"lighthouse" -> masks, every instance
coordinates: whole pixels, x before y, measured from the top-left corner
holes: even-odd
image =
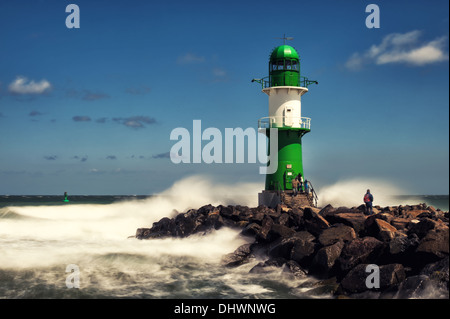
[[[258,196],[259,205],[274,207],[280,203],[293,201],[315,206],[314,199],[317,199],[311,183],[306,180],[303,169],[302,148],[302,137],[311,130],[311,119],[307,117],[302,117],[301,97],[308,92],[308,86],[319,82],[312,81],[301,75],[300,59],[296,50],[291,46],[284,44],[274,48],[270,55],[268,67],[269,75],[261,79],[253,79],[252,82],[260,83],[262,87],[262,92],[266,94],[269,101],[268,116],[258,120],[258,129],[266,134],[269,140],[269,145],[277,142],[277,168],[275,172],[266,174],[265,188]],[[293,188],[296,179],[303,184],[298,193]],[[270,134],[276,129],[277,134]]]

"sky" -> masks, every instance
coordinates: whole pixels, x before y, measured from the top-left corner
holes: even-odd
[[[364,1],[173,1],[1,0],[0,5],[0,194],[16,195],[59,194],[133,194],[144,195],[158,193],[184,177],[202,174],[222,183],[257,182],[264,188],[264,175],[259,174],[260,163],[172,163],[169,153],[176,141],[170,139],[171,131],[181,127],[193,132],[193,120],[201,120],[202,130],[212,127],[224,132],[225,128],[257,128],[259,118],[268,116],[268,98],[252,79],[267,76],[269,55],[276,46],[283,44],[283,35],[294,38],[288,41],[300,54],[302,75],[317,81],[302,98],[302,116],[311,118],[311,131],[302,138],[304,175],[317,189],[346,180],[379,180],[397,185],[410,194],[449,194],[449,4],[447,0],[415,1],[384,0]],[[366,6],[371,3],[379,6],[379,28],[368,28]],[[68,28],[65,21],[73,12],[65,9],[71,3],[79,7],[79,28]],[[76,21],[70,17],[69,25]]]

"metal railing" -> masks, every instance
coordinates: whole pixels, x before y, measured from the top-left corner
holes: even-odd
[[[318,81],[310,80],[306,77],[302,76],[299,76],[299,86],[307,88],[309,85],[314,84],[318,84]],[[262,88],[263,89],[267,88],[272,87],[271,82],[269,78],[269,76],[259,79],[253,79],[252,82],[256,82],[261,84]],[[274,87],[279,86],[283,86],[286,84],[284,83],[276,83],[276,85],[273,85]]]
[[[306,186],[308,190],[307,192],[307,196],[309,201],[313,207],[317,207],[318,199],[317,193],[315,191],[310,181],[306,181]]]
[[[310,130],[311,119],[306,117],[299,117],[273,116],[271,117],[264,117],[258,120],[258,128],[260,129],[279,128],[283,128],[288,127],[305,129]]]

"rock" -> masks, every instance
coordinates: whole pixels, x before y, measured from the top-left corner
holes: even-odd
[[[271,240],[274,240],[278,238],[288,238],[292,236],[296,233],[293,229],[289,228],[289,227],[274,223],[271,228],[270,231],[269,238],[270,236]]]
[[[320,215],[325,218],[329,215],[331,216],[335,214],[336,210],[331,204],[328,204],[319,211],[319,215]]]
[[[279,239],[271,243],[271,244],[268,249],[268,256],[272,258],[276,258],[281,257],[286,259],[290,259],[291,251],[296,239],[294,238],[279,238]]]
[[[272,272],[274,267],[279,267],[283,266],[286,262],[287,260],[283,258],[271,258],[263,262],[261,262],[254,266],[249,272],[250,273],[262,274]]]
[[[436,282],[439,287],[446,288],[448,293],[449,285],[449,257],[446,257],[437,262],[429,264],[424,267],[420,273],[421,275],[425,275]]]
[[[316,245],[313,241],[315,240],[315,237],[306,231],[301,231],[294,234],[293,236],[284,238],[280,238],[271,243],[268,250],[268,255],[273,258],[281,257],[287,259],[292,259],[295,261],[300,262],[306,257],[310,256],[314,252]]]
[[[428,218],[422,218],[418,221],[420,222],[412,223],[410,228],[409,229],[408,234],[414,233],[417,234],[419,238],[421,238],[425,237],[428,232],[433,229],[437,227],[438,222]]]
[[[390,224],[396,228],[396,229],[401,230],[407,230],[408,224],[409,226],[410,221],[409,219],[398,217],[396,217],[392,219],[390,223],[392,223]]]
[[[201,223],[203,227],[199,227],[199,231],[203,230],[209,230],[213,228],[213,229],[217,230],[224,226],[224,221],[218,210],[210,212],[209,212],[207,216],[205,221]]]
[[[219,213],[223,218],[230,219],[233,214],[233,207],[229,205],[230,206],[227,206],[219,205],[217,208],[219,212]]]
[[[307,271],[302,268],[298,263],[292,260],[288,260],[284,265],[283,267],[283,271],[284,273],[288,273],[293,275],[295,279],[298,279],[303,278],[307,276]]]
[[[327,275],[331,271],[335,264],[335,262],[339,257],[341,253],[345,243],[341,240],[331,245],[320,248],[314,257],[311,265],[310,272],[317,274],[323,274]]]
[[[396,237],[389,242],[389,253],[392,255],[396,255],[402,257],[404,257],[407,253],[412,254],[415,250],[419,244],[419,239],[417,235],[413,234],[407,237],[405,236],[400,236]]]
[[[241,232],[242,235],[245,236],[256,236],[256,234],[260,231],[261,227],[259,224],[252,222],[254,223],[251,223],[247,224]]]
[[[419,209],[415,210],[411,210],[404,213],[405,217],[411,219],[419,218],[418,216],[424,213],[430,213],[427,210]]]
[[[379,266],[379,288],[372,288],[368,288],[366,281],[372,284],[374,283],[373,279],[375,275],[373,271],[367,268],[368,264],[360,264],[349,271],[349,272],[340,283],[338,290],[345,293],[359,293],[376,289],[383,290],[397,286],[406,279],[405,270],[401,264],[392,264]]]
[[[158,221],[159,222],[154,222],[152,228],[141,228],[137,229],[136,236],[136,238],[140,239],[159,238],[170,236],[172,235],[172,231],[175,226],[174,220],[166,217],[165,217]]]
[[[365,234],[376,238],[382,241],[387,242],[394,238],[397,232],[396,228],[383,219],[384,216],[381,214],[373,215],[368,218],[365,223]]]
[[[368,236],[361,239],[356,239],[352,241],[346,243],[344,247],[338,260],[339,261],[341,270],[345,273],[354,267],[359,264],[367,264],[376,263],[377,259],[383,251],[384,243],[373,237]]]
[[[260,242],[269,242],[271,241],[270,234],[270,230],[271,230],[274,223],[271,217],[267,216],[265,216],[261,223],[261,227],[257,234],[256,235],[256,240]]]
[[[135,238],[140,239],[145,239],[149,238],[150,232],[150,228],[138,228],[136,231]]]
[[[234,207],[233,217],[237,215],[237,217],[239,220],[240,221],[245,221],[250,222],[254,214],[254,213],[249,207],[245,206],[238,205]]]
[[[304,224],[304,211],[298,208],[294,207],[292,210],[288,212],[290,218],[289,221],[290,227],[291,227],[296,230],[303,228]]]
[[[429,231],[426,236],[422,238],[416,250],[421,256],[425,260],[429,262],[433,262],[444,257],[448,257],[449,253],[449,233],[448,229],[437,229]]]
[[[350,241],[356,238],[356,233],[352,227],[341,224],[336,224],[328,228],[323,230],[318,239],[320,243],[324,246],[331,245],[341,240],[346,241]]]
[[[175,228],[172,232],[172,235],[176,237],[186,237],[194,233],[195,228],[198,226],[196,223],[194,216],[192,213],[187,213],[183,214],[180,214],[176,216],[174,221],[175,223]]]
[[[312,259],[314,253],[316,249],[316,245],[315,243],[311,241],[299,239],[295,241],[291,251],[290,259],[294,260],[295,261],[299,264],[303,266],[308,266]]]
[[[336,291],[339,286],[339,285],[336,280],[336,277],[332,277],[327,279],[316,282],[312,285],[312,288],[307,291],[308,296],[316,297],[320,297],[323,295],[333,295]]]
[[[278,217],[277,223],[284,226],[289,227],[293,226],[290,222],[290,215],[287,213],[282,213],[279,218]]]
[[[330,226],[329,222],[326,219],[319,215],[319,209],[310,207],[305,207],[304,212],[304,216],[305,222],[304,220],[306,230],[314,235],[319,235],[322,231]]]
[[[356,210],[349,210],[346,212],[339,213],[339,209],[334,215],[330,215],[326,218],[331,224],[340,223],[352,227],[358,235],[362,234],[362,233],[364,229],[364,223],[366,219],[365,215],[362,213]]]
[[[230,253],[226,255],[222,258],[222,265],[226,266],[227,267],[236,267],[243,264],[248,262],[251,257],[253,257],[251,248],[252,244],[244,244],[239,247],[232,253]]]
[[[405,279],[399,286],[398,290],[394,296],[394,298],[399,299],[412,299],[427,298],[427,296],[432,296],[432,298],[436,297],[436,293],[433,282],[428,276],[424,275],[414,275],[416,276],[411,276]]]

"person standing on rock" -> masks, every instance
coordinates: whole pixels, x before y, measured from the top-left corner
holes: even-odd
[[[373,196],[370,192],[370,189],[367,189],[367,190],[366,194],[365,194],[363,199],[366,206],[366,214],[368,215],[372,215],[373,212],[372,207],[373,200]]]

